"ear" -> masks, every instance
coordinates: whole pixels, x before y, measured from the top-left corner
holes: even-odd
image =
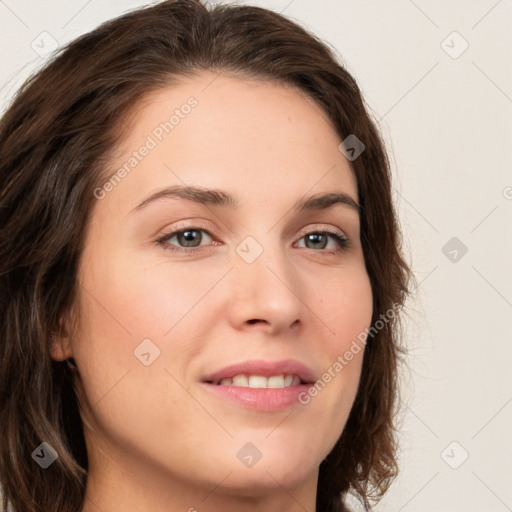
[[[63,361],[72,357],[73,353],[71,343],[71,338],[68,330],[62,317],[59,321],[59,332],[52,332],[51,336],[50,347],[50,354],[52,358],[57,361]]]

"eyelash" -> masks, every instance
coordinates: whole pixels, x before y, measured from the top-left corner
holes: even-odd
[[[189,231],[199,231],[207,233],[212,239],[214,238],[208,230],[199,227],[191,226],[165,233],[157,238],[154,242],[165,250],[184,253],[194,253],[204,249],[204,246],[194,247],[188,248],[173,246],[167,242],[176,235]],[[336,249],[320,249],[320,250],[305,248],[318,253],[336,254],[350,247],[348,238],[340,233],[340,232],[328,229],[324,229],[322,230],[315,230],[305,233],[300,237],[299,241],[312,234],[329,235],[334,238],[338,246]]]

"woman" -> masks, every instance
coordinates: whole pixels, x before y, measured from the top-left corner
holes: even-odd
[[[398,365],[401,352],[398,312],[406,297],[410,270],[401,256],[399,230],[391,197],[389,166],[383,144],[355,82],[323,43],[281,15],[256,7],[219,6],[209,10],[197,0],[168,1],[116,18],[74,41],[23,86],[0,123],[1,235],[1,294],[0,472],[5,502],[15,511],[258,510],[347,510],[347,496],[354,493],[368,510],[386,491],[397,472],[395,428]]]

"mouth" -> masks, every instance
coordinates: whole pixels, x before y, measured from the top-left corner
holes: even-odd
[[[299,402],[299,395],[306,392],[315,381],[314,373],[309,367],[295,360],[286,360],[274,362],[261,360],[252,360],[226,367],[204,377],[201,382],[208,391],[219,397],[237,405],[262,411],[273,411],[280,410],[294,406]]]
[[[216,371],[202,378],[202,382],[215,385],[224,386],[228,386],[247,387],[255,389],[266,388],[273,389],[314,383],[316,380],[313,370],[306,365],[296,360],[290,359],[277,361],[257,360],[250,360],[230,365]]]

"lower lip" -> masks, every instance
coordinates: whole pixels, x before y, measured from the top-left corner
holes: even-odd
[[[221,397],[251,409],[270,412],[286,409],[300,403],[299,398],[300,395],[307,392],[311,385],[309,384],[304,384],[282,388],[254,388],[225,385],[218,385],[207,383],[202,384],[210,391]]]

